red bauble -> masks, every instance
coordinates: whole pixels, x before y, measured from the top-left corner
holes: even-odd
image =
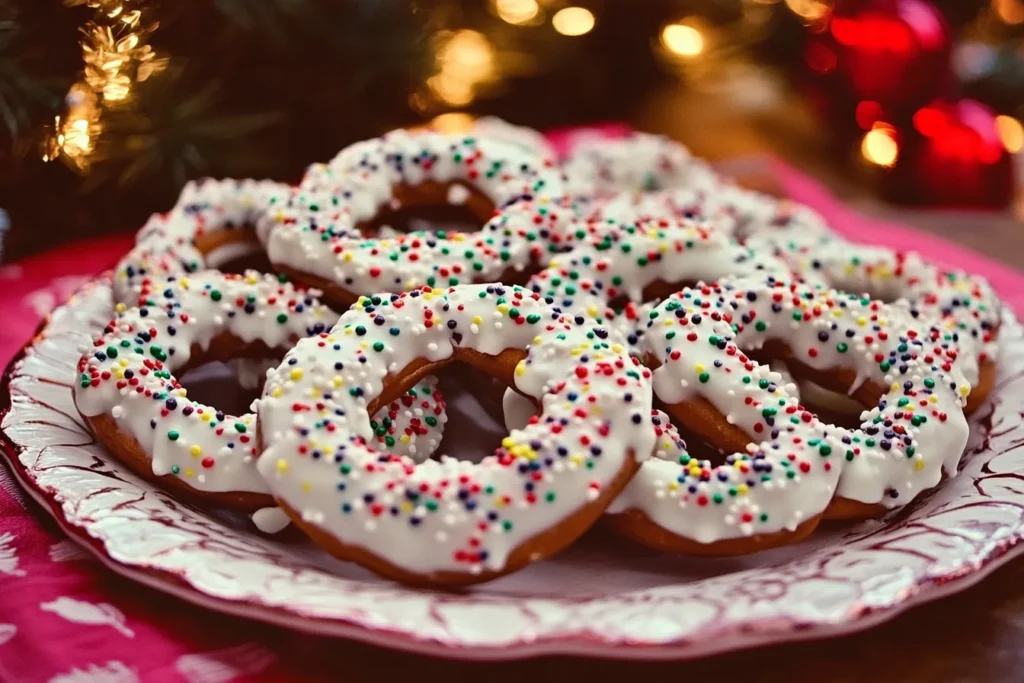
[[[950,31],[940,12],[927,0],[838,0],[830,15],[814,29],[806,47],[805,60],[812,71],[824,76],[837,98],[846,100],[854,105],[861,101],[876,101],[889,114],[906,112],[944,94],[952,81]]]
[[[899,156],[890,172],[892,181],[885,183],[886,192],[895,200],[936,205],[997,209],[1006,207],[1012,199],[1014,190],[1014,170],[1012,157],[1003,144],[997,131],[994,111],[974,100],[963,99],[955,101],[936,101],[918,110],[913,116],[911,128],[901,131]]]

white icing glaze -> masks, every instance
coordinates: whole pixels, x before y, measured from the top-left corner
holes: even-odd
[[[593,220],[601,220],[624,223],[662,219],[684,219],[700,221],[712,225],[716,231],[730,236],[734,234],[741,222],[735,211],[715,199],[719,192],[718,188],[704,187],[685,187],[646,192],[634,191],[617,194],[604,201],[595,202],[589,217]]]
[[[263,439],[268,446],[258,464],[275,496],[315,525],[345,543],[363,547],[389,563],[421,575],[441,571],[471,574],[503,568],[512,550],[595,500],[632,458],[643,459],[654,449],[649,373],[591,322],[560,317],[558,309],[520,288],[472,285],[449,289],[362,298],[329,333],[300,341],[270,377],[258,408]],[[528,355],[515,370],[516,390],[539,400],[543,414],[521,430],[513,430],[496,453],[477,464],[448,458],[416,464],[405,458],[382,456],[366,444],[372,437],[366,403],[380,392],[385,374],[398,373],[417,357],[437,362],[451,357],[456,346],[494,355],[508,348],[528,348]]]
[[[500,118],[492,116],[486,116],[475,119],[472,126],[472,133],[476,136],[495,140],[515,146],[534,155],[549,159],[555,159],[557,155],[545,136],[535,129],[510,123]]]
[[[284,511],[278,507],[268,507],[256,511],[250,516],[255,527],[265,534],[276,534],[285,529],[290,523],[290,519]]]
[[[193,244],[199,237],[216,232],[238,230],[254,227],[273,196],[283,193],[288,187],[271,181],[216,179],[207,178],[187,183],[174,207],[165,214],[157,214],[151,217],[136,236],[136,245],[116,266],[114,278],[115,299],[119,302],[133,301],[140,284],[148,277],[161,279],[166,275],[195,272],[207,266],[206,259]]]
[[[718,468],[684,454],[676,464],[657,459],[647,462],[609,511],[640,510],[657,524],[682,537],[702,543],[793,529],[822,512],[836,493],[849,499],[893,507],[909,503],[918,493],[937,484],[943,472],[952,477],[967,440],[967,424],[961,410],[969,385],[941,348],[914,331],[914,321],[898,308],[834,291],[824,291],[766,276],[754,276],[681,291],[659,306],[649,321],[643,347],[663,364],[653,374],[656,396],[670,405],[701,395],[753,440],[746,453],[733,454]],[[816,369],[846,368],[889,389],[874,409],[864,412],[862,428],[851,431],[825,424],[801,408],[775,372],[746,358],[740,349],[758,349],[769,339],[783,340],[799,360]]]
[[[529,424],[530,419],[538,413],[537,409],[531,400],[523,396],[511,388],[506,388],[502,398],[502,409],[505,426],[508,431],[523,429]]]
[[[589,197],[607,196],[630,191],[652,191],[673,188],[715,188],[719,183],[718,177],[705,162],[692,156],[686,147],[666,137],[642,133],[634,133],[621,138],[588,140],[580,142],[572,151],[563,164],[569,190],[574,196]]]
[[[199,274],[168,278],[163,284],[147,283],[139,294],[138,307],[117,306],[117,316],[94,343],[94,349],[81,358],[74,393],[77,408],[86,416],[112,415],[121,430],[133,437],[150,457],[154,475],[175,475],[195,490],[211,492],[268,492],[253,463],[256,453],[255,415],[233,416],[190,400],[172,372],[187,366],[194,351],[206,349],[215,338],[226,334],[244,345],[260,341],[271,349],[283,349],[300,336],[325,330],[334,318],[330,310],[317,303],[313,292],[303,293],[273,277],[252,272],[238,277],[205,270]]]

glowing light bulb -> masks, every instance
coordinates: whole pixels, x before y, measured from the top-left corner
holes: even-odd
[[[494,6],[496,12],[501,19],[508,23],[519,25],[529,22],[536,17],[540,9],[536,0],[495,0]]]
[[[829,10],[829,5],[819,0],[785,0],[785,3],[790,10],[807,22],[811,22],[819,20],[827,14]]]
[[[661,33],[661,41],[667,50],[680,56],[693,57],[703,52],[705,46],[704,39],[700,31],[695,27],[680,23],[673,23],[664,27]]]
[[[876,128],[866,133],[861,142],[861,152],[864,158],[875,165],[886,167],[894,166],[899,154],[899,148],[898,144],[889,131],[884,128]]]
[[[1021,122],[1014,118],[1006,115],[998,115],[995,120],[996,130],[1003,144],[1008,151],[1013,154],[1020,152],[1024,149],[1024,126]]]
[[[579,36],[590,32],[593,28],[595,24],[595,19],[593,13],[586,9],[581,7],[566,7],[555,14],[552,19],[552,24],[555,30],[562,35],[571,36]]]
[[[1009,25],[1015,25],[1024,23],[1024,3],[1020,0],[993,0],[992,6],[993,10],[1000,20]]]

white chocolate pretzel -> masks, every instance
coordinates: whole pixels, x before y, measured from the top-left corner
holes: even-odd
[[[616,513],[635,510],[673,535],[700,545],[792,531],[822,515],[834,495],[863,503],[899,507],[938,483],[943,473],[953,476],[966,443],[968,429],[962,408],[969,386],[944,349],[916,331],[913,319],[900,309],[865,298],[758,275],[681,291],[661,304],[649,322],[643,346],[660,364],[654,375],[656,396],[671,407],[698,396],[710,402],[732,424],[750,437],[748,450],[730,455],[719,467],[683,454],[675,464],[661,459],[647,462],[609,511]],[[783,341],[797,362],[827,373],[841,367],[855,374],[854,385],[871,381],[883,390],[876,406],[863,414],[861,429],[849,430],[825,424],[803,409],[768,367],[756,364],[742,351],[759,349],[769,340]]]
[[[276,498],[336,553],[402,580],[463,583],[493,577],[535,559],[516,550],[541,542],[547,554],[569,543],[583,528],[572,527],[565,538],[550,536],[580,513],[596,514],[624,482],[635,461],[650,455],[654,444],[649,373],[620,345],[607,341],[608,332],[582,316],[564,317],[557,308],[525,289],[496,285],[469,285],[443,290],[415,290],[405,294],[362,297],[333,330],[299,342],[269,379],[258,408],[265,451],[258,464]],[[376,452],[367,408],[384,389],[384,381],[421,362],[442,363],[465,351],[497,356],[509,350],[528,349],[514,368],[514,389],[538,403],[542,414],[509,434],[495,454],[475,463],[447,458],[420,463]]]

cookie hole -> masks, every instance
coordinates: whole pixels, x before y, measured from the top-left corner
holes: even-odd
[[[696,286],[697,282],[692,280],[683,280],[673,283],[669,283],[662,280],[657,280],[644,287],[642,294],[642,303],[662,300],[685,288]],[[629,303],[629,298],[627,294],[623,293],[610,300],[609,307],[618,313],[621,313]]]
[[[850,429],[858,429],[861,425],[860,415],[865,410],[862,405],[847,395],[831,391],[809,381],[800,381],[799,385],[802,404],[809,410],[813,412],[824,422]]]
[[[358,230],[368,237],[386,237],[393,234],[420,231],[435,233],[440,232],[475,232],[490,218],[495,208],[493,202],[474,187],[461,183],[439,183],[430,181],[415,185],[398,185],[392,189],[392,202],[381,207],[373,218],[360,224]]]
[[[249,271],[256,271],[262,274],[275,272],[266,252],[260,248],[256,248],[246,253],[230,254],[223,260],[212,260],[208,258],[208,266],[226,273],[237,274],[243,274]]]
[[[216,408],[226,413],[237,415],[249,412],[251,404],[261,393],[267,369],[275,367],[281,359],[258,359],[240,358],[227,362],[213,361],[189,369],[178,378],[179,383],[187,390],[188,397],[194,401]]]
[[[445,398],[448,421],[439,447],[431,457],[438,460],[442,454],[461,460],[477,462],[494,452],[508,433],[503,421],[501,409],[502,397],[506,387],[502,382],[482,373],[470,366],[454,362],[437,372],[439,388]]]

